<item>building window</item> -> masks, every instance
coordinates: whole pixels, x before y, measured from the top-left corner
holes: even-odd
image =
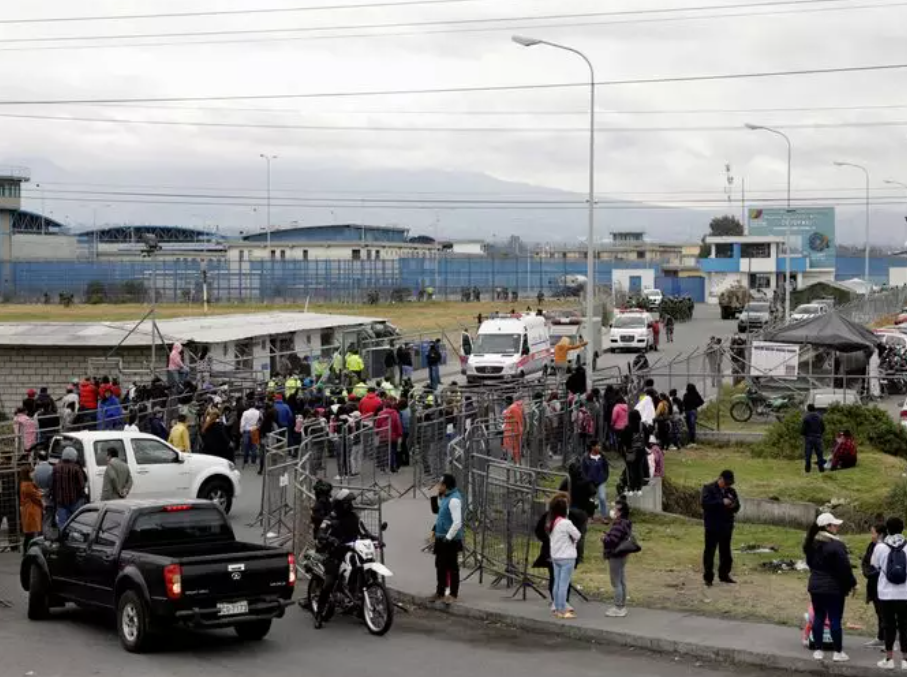
[[[366,256],[367,260],[372,260],[372,251],[367,249],[366,252]]]
[[[352,255],[352,260],[357,261],[361,260],[361,250],[359,249],[352,249],[351,253]]]
[[[636,255],[637,260],[645,260],[646,258],[646,252],[643,250],[637,250]]]
[[[380,250],[375,250],[374,256],[375,260],[380,260]]]
[[[771,274],[749,274],[749,285],[751,289],[767,289],[771,287]]]
[[[245,253],[243,250],[239,250],[238,255],[239,261],[242,262],[243,262]]]
[[[769,243],[741,243],[741,258],[771,258],[771,247]]]
[[[270,257],[272,261],[276,259],[276,250],[270,250]]]
[[[286,259],[286,250],[281,250],[280,253],[280,259],[283,261],[287,260]]]
[[[305,248],[302,252],[302,258],[304,261],[308,261],[309,257],[309,251]]]
[[[734,248],[733,244],[729,243],[720,243],[714,245],[715,249],[715,258],[723,259],[726,258],[734,258]]]

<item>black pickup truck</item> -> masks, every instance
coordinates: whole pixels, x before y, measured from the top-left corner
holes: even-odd
[[[233,627],[240,639],[260,640],[269,632],[273,618],[282,617],[293,595],[297,572],[294,555],[276,548],[237,541],[222,509],[208,501],[124,500],[87,505],[73,515],[56,540],[38,538],[31,543],[21,565],[20,582],[28,594],[28,617],[35,621],[49,617],[50,609],[70,602],[82,607],[115,610],[121,644],[129,652],[141,652],[154,635],[178,624],[199,628]]]

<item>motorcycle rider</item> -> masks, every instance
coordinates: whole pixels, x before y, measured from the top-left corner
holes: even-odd
[[[317,609],[314,618],[314,627],[321,630],[324,621],[323,616],[332,595],[337,582],[340,566],[352,543],[361,537],[373,538],[364,526],[354,508],[356,495],[348,489],[342,489],[333,500],[331,514],[322,522],[318,537],[320,549],[327,554],[324,565],[324,583],[319,596]]]

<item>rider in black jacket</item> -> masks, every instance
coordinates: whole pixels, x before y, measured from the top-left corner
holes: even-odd
[[[315,612],[314,623],[316,629],[323,627],[323,614],[329,603],[337,581],[340,565],[349,549],[349,545],[361,537],[373,538],[362,523],[354,508],[356,495],[344,488],[334,499],[332,512],[321,524],[320,530],[317,536],[320,549],[327,554],[324,566],[324,584],[320,593]]]

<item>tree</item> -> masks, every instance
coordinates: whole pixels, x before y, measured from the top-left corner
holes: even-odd
[[[709,236],[740,236],[744,234],[744,226],[736,216],[730,215],[724,215],[713,218],[709,224]],[[710,248],[705,243],[705,235],[702,241],[702,245],[700,251],[700,258],[707,258],[710,253]]]
[[[740,236],[744,234],[744,227],[738,218],[732,215],[724,215],[712,219],[709,225],[710,235],[715,236]]]

